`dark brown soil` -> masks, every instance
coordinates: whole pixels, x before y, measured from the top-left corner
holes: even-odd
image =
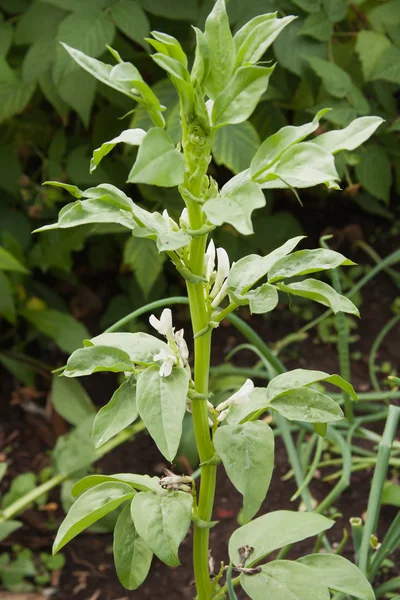
[[[172,570],[155,559],[148,579],[138,591],[128,592],[118,583],[113,564],[111,535],[85,534],[72,541],[65,549],[67,563],[60,576],[60,580],[54,579],[56,589],[54,597],[60,600],[117,600],[151,598],[155,600],[181,600],[194,598],[195,593],[192,580],[191,534],[182,544],[180,554],[182,565]],[[1,460],[8,460],[9,472],[2,484],[2,491],[7,490],[12,476],[31,470],[38,471],[49,464],[48,451],[54,446],[57,436],[67,431],[65,423],[52,412],[46,399],[49,381],[45,378],[38,377],[39,392],[21,387],[6,374],[2,380],[0,440]],[[359,340],[352,345],[351,350],[360,354],[359,359],[352,362],[353,383],[359,391],[369,391],[368,356],[371,345],[377,334],[391,317],[391,306],[398,291],[386,274],[380,274],[363,292],[362,318],[357,333]],[[1,549],[6,550],[16,543],[39,551],[50,551],[55,529],[62,516],[59,505],[59,495],[57,490],[51,494],[45,511],[28,510],[20,517],[25,526],[1,544]],[[148,435],[142,433],[136,440],[116,449],[99,462],[96,467],[105,473],[126,472],[158,474],[164,462]],[[216,563],[227,558],[227,543],[230,535],[237,526],[237,516],[241,507],[241,498],[219,468],[214,518],[221,522],[211,530],[211,550]],[[350,486],[335,504],[335,510],[339,515],[336,525],[329,535],[331,543],[339,543],[350,517],[363,515],[366,509],[372,471],[354,473]],[[304,342],[290,346],[284,353],[283,358],[289,369],[299,366],[337,372],[339,368],[335,345],[319,343],[312,331],[310,337]],[[284,482],[281,477],[288,472],[288,461],[282,441],[277,439],[275,471],[268,495],[260,514],[284,508],[297,510],[299,502],[291,502],[290,498],[297,488],[292,478]],[[256,329],[268,343],[273,343],[302,326],[300,319],[283,306],[276,319],[270,320],[257,319]],[[213,360],[216,364],[222,360],[226,351],[242,341],[232,326],[225,326],[216,331]],[[109,400],[114,381],[113,377],[101,374],[90,378],[90,392],[99,405]],[[400,331],[398,327],[384,342],[378,356],[379,362],[390,361],[396,368],[400,358],[400,348],[397,342]],[[328,494],[334,483],[314,479],[311,488],[313,496],[319,501]],[[383,506],[379,527],[381,535],[385,532],[396,514],[396,509]],[[291,556],[313,552],[314,539],[297,545]],[[235,363],[241,366],[250,366],[254,364],[253,354],[243,352]],[[351,542],[347,542],[345,555],[352,559]],[[365,255],[358,255],[359,262],[366,263]],[[387,575],[400,574],[398,567]],[[379,430],[383,424],[377,423],[375,427]]]

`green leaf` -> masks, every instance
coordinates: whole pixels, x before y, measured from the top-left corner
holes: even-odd
[[[335,385],[346,392],[353,400],[357,401],[357,396],[351,384],[342,379],[339,375],[331,375],[321,371],[298,369],[279,375],[272,379],[266,388],[255,388],[246,404],[240,405],[232,405],[229,410],[227,417],[228,423],[237,423],[249,420],[253,420],[264,413],[267,410],[274,407],[271,403],[277,398],[291,391],[295,391],[319,382],[326,382]]]
[[[397,0],[390,0],[373,8],[368,12],[367,17],[373,28],[379,31],[384,31],[387,27],[391,25],[400,23],[400,2]]]
[[[121,31],[131,39],[146,49],[147,45],[144,39],[150,33],[150,23],[145,13],[137,0],[120,0],[116,4],[112,5],[111,10],[112,18],[118,28]]]
[[[334,521],[316,513],[304,513],[281,510],[266,514],[237,529],[231,536],[229,542],[229,557],[236,566],[240,563],[239,550],[242,546],[249,545],[255,549],[250,558],[245,564],[248,568],[272,552],[286,545],[296,543],[329,529],[334,525]]]
[[[0,298],[0,315],[5,317],[10,323],[16,323],[16,313],[14,300],[13,293],[10,282],[7,276],[0,270],[0,287],[1,291]]]
[[[214,442],[216,451],[221,458],[228,476],[235,487],[243,496],[243,509],[242,514],[245,521],[252,519],[259,509],[266,496],[271,479],[274,462],[274,436],[270,427],[262,421],[244,423],[240,425],[225,425],[218,428],[214,436]]]
[[[235,62],[235,47],[230,28],[224,0],[217,0],[211,12],[208,16],[205,25],[205,37],[210,52],[209,56],[210,60],[210,69],[209,76],[206,82],[206,92],[210,99],[215,99],[228,84],[233,74]]]
[[[270,401],[270,407],[278,412],[288,420],[315,423],[326,423],[341,420],[344,418],[343,412],[338,404],[328,396],[309,388],[305,387],[303,388],[294,389],[282,394]]]
[[[306,566],[293,561],[277,560],[261,567],[261,572],[251,576],[243,574],[240,577],[240,582],[242,587],[252,600],[264,600],[265,596],[269,596],[276,600],[329,600],[330,596],[328,588],[324,583],[323,578],[321,580],[315,579],[313,572]]]
[[[383,118],[371,116],[357,118],[345,128],[341,130],[331,131],[318,136],[312,142],[334,154],[344,150],[351,151],[358,147],[373,135],[376,130],[384,121]]]
[[[166,258],[165,254],[160,253],[153,242],[144,238],[140,238],[131,237],[127,241],[124,247],[124,263],[130,265],[141,290],[146,298],[147,298],[157,280],[163,271],[163,267]]]
[[[82,479],[75,484],[72,489],[72,496],[78,496],[87,490],[105,482],[114,481],[125,483],[140,491],[146,491],[160,492],[161,488],[159,483],[160,479],[157,477],[151,477],[147,475],[141,475],[126,473],[120,473],[112,475],[90,475]]]
[[[7,21],[4,21],[2,17],[0,17],[0,57],[4,57],[7,55],[12,43],[14,35],[14,30],[11,23]]]
[[[214,136],[212,144],[212,151],[215,162],[219,165],[223,164],[235,174],[247,168],[258,149],[260,145],[260,140],[257,132],[253,125],[247,120],[237,125],[228,125],[217,130]]]
[[[297,296],[308,298],[329,307],[334,313],[343,312],[359,316],[359,310],[351,301],[344,296],[339,294],[329,285],[321,281],[313,279],[307,279],[301,282],[286,285],[277,283],[277,287],[282,291]]]
[[[228,292],[241,295],[243,290],[247,290],[264,277],[276,262],[290,253],[305,236],[297,236],[287,241],[280,247],[263,257],[255,254],[246,256],[238,261],[231,268],[227,280],[227,286]]]
[[[339,266],[345,266],[354,265],[353,261],[348,259],[340,253],[327,249],[316,249],[314,250],[303,250],[292,253],[290,256],[286,256],[275,262],[269,271],[269,282],[272,283],[279,280],[296,276],[307,275],[307,274],[335,268]]]
[[[71,508],[58,530],[57,534],[53,547],[53,555],[57,552],[71,540],[94,523],[109,513],[113,511],[124,502],[132,498],[136,494],[130,486],[123,483],[113,482],[106,482],[88,490],[78,498]]]
[[[69,476],[83,469],[87,469],[94,461],[98,459],[98,455],[95,452],[91,442],[91,432],[93,424],[94,415],[90,415],[83,420],[79,425],[68,433],[58,438],[52,456],[53,465],[56,473]]]
[[[188,387],[188,375],[184,368],[174,367],[171,374],[167,377],[160,376],[159,366],[152,366],[141,373],[138,378],[137,387],[137,405],[140,416],[160,451],[169,461],[173,460],[178,449],[182,433],[182,423],[186,408],[186,399]]]
[[[47,309],[37,311],[24,309],[20,314],[40,332],[52,339],[60,349],[67,353],[72,353],[77,348],[81,346],[83,339],[88,338],[88,332],[85,326],[70,315],[57,310]]]
[[[280,66],[295,74],[303,79],[308,75],[309,69],[308,57],[318,57],[322,59],[327,58],[327,47],[326,43],[318,42],[306,36],[299,35],[304,22],[304,20],[299,18],[288,25],[274,43],[274,50],[276,58]],[[316,2],[316,12],[319,8],[319,2]]]
[[[37,1],[52,5],[73,12],[96,12],[106,7],[108,0],[90,0],[89,3],[82,3],[81,0],[39,0]]]
[[[338,375],[331,375],[322,371],[301,369],[294,369],[296,370],[289,371],[277,376],[270,381],[267,388],[267,396],[269,400],[273,399],[286,392],[294,389],[320,382],[326,382],[335,385],[343,390],[352,397],[356,402],[357,396],[352,386]]]
[[[59,24],[65,16],[65,12],[57,7],[42,3],[36,2],[26,9],[18,20],[15,32],[15,44],[20,45],[29,45],[44,37],[53,37]]]
[[[160,53],[156,53],[151,56],[154,61],[163,69],[170,75],[172,76],[172,80],[175,86],[179,89],[181,84],[177,80],[188,83],[190,79],[189,73],[185,65],[178,60],[170,56]]]
[[[35,88],[34,84],[27,85],[23,82],[16,79],[15,81],[4,81],[0,82],[0,123],[1,123],[13,116],[23,111],[29,103]]]
[[[330,40],[333,34],[333,26],[331,22],[324,11],[319,11],[308,16],[305,20],[302,27],[299,32],[299,35],[303,35],[308,36],[319,41],[324,42]]]
[[[16,476],[12,481],[9,491],[2,497],[1,506],[3,510],[7,508],[33,490],[36,486],[36,476],[33,472],[28,472]]]
[[[360,161],[355,167],[356,175],[363,188],[373,196],[384,202],[388,205],[389,204],[392,181],[391,165],[385,149],[377,145],[370,145],[359,155]]]
[[[10,520],[2,523],[0,523],[0,543],[4,540],[15,531],[21,528],[23,524],[22,522],[14,520]]]
[[[138,534],[131,517],[131,509],[128,504],[123,509],[118,518],[114,531],[113,551],[115,567],[119,580],[124,587],[129,590],[136,590],[143,583],[147,576],[151,565],[153,554],[142,538]]]
[[[278,162],[264,172],[261,176],[257,178],[258,182],[262,184],[263,189],[296,187],[299,188],[306,188],[321,184],[338,189],[337,181],[339,176],[336,170],[334,159],[332,154],[312,142],[305,142],[292,146],[284,152]]]
[[[214,127],[218,128],[228,124],[237,124],[247,120],[251,115],[256,107],[262,95],[267,89],[270,77],[275,67],[243,66],[238,69],[227,85],[219,94],[216,98],[212,111],[212,122]]]
[[[183,492],[174,492],[163,495],[139,492],[135,497],[131,506],[132,519],[139,535],[158,558],[169,566],[178,566],[180,563],[178,555],[178,551],[180,544],[187,534],[190,525],[192,514],[192,496]]]
[[[135,421],[138,415],[136,403],[136,381],[134,377],[130,377],[115,391],[110,401],[103,407],[99,411],[96,415],[93,426],[92,439],[93,444],[96,449],[100,447],[117,434]]]
[[[184,20],[195,22],[198,16],[198,7],[196,3],[189,2],[186,0],[174,0],[173,8],[174,12],[174,20]],[[141,0],[141,3],[145,11],[153,14],[171,19],[171,9],[172,5],[164,0]]]
[[[390,41],[382,32],[362,30],[357,35],[357,40],[355,50],[360,60],[364,77],[366,81],[369,81],[373,75],[380,58],[384,51],[392,45]]]
[[[321,3],[321,0],[293,0],[293,3],[304,11],[309,13],[313,13],[318,11],[320,7]]]
[[[344,20],[346,17],[348,9],[348,5],[347,0],[322,0],[322,6],[328,17],[332,22],[338,22]]]
[[[266,202],[264,195],[260,187],[257,183],[249,182],[229,192],[225,193],[223,187],[220,195],[216,198],[209,200],[203,205],[203,209],[206,214],[209,221],[215,225],[221,225],[224,223],[228,223],[234,226],[242,235],[249,235],[253,233],[253,228],[251,218],[253,210],[263,207]]]
[[[74,186],[61,185],[75,196],[81,194],[89,198],[89,200],[79,201],[64,206],[59,213],[57,223],[45,226],[35,230],[35,232],[61,228],[66,228],[95,223],[118,223],[132,230],[138,225],[135,219],[146,226],[154,221],[155,217],[143,209],[134,204],[132,200],[121,191],[112,185],[104,184],[94,188],[90,188],[82,192]]]
[[[93,346],[108,346],[119,349],[127,353],[131,362],[146,366],[154,362],[153,357],[162,350],[168,351],[168,345],[154,336],[142,332],[134,333],[105,333],[85,341],[84,345],[88,347]]]
[[[151,33],[154,39],[151,40],[151,44],[154,46],[157,51],[165,55],[175,59],[179,62],[183,64],[185,68],[187,68],[188,62],[187,56],[183,50],[181,45],[179,41],[174,37],[168,34],[162,32],[156,31],[152,31]]]
[[[151,128],[143,139],[139,149],[137,158],[128,178],[128,182],[135,183],[144,183],[152,185],[157,185],[165,187],[173,187],[184,182],[184,160],[182,154],[177,150],[166,132],[159,128]]]
[[[68,118],[69,108],[65,102],[63,101],[58,92],[51,76],[50,71],[40,77],[39,83],[41,91],[46,99],[55,109],[58,115],[61,117],[63,125],[66,126]]]
[[[66,45],[92,57],[97,57],[104,53],[106,45],[111,45],[115,34],[115,28],[109,17],[103,12],[92,13],[91,12],[80,14],[70,14],[63,20],[58,29],[57,38],[62,44],[57,46],[53,75],[54,81],[57,87],[61,84],[65,76],[69,73],[73,73],[77,68],[68,55],[69,49]]]
[[[57,90],[62,100],[76,111],[81,119],[86,128],[88,127],[92,108],[95,96],[96,86],[96,81],[91,78],[82,70],[67,71],[62,77],[61,81],[57,85]],[[81,90],[79,94],[75,93],[77,89]]]
[[[196,42],[195,55],[191,73],[191,81],[194,87],[198,86],[202,90],[208,78],[210,70],[210,53],[205,34],[201,30],[196,27],[193,27],[196,35]]]
[[[132,88],[132,82],[118,78],[115,74],[114,67],[89,56],[75,48],[69,46],[69,45],[62,43],[62,45],[76,63],[102,83],[128,96],[133,99],[134,95],[131,90]]]
[[[104,156],[105,156],[119,143],[123,143],[134,146],[139,146],[147,132],[141,129],[126,129],[121,134],[109,141],[104,143],[98,148],[94,150],[90,165],[90,172],[92,173],[96,168]]]
[[[308,62],[315,73],[321,78],[328,93],[336,98],[343,98],[347,95],[353,84],[351,79],[347,72],[334,63],[317,57],[308,57]]]
[[[37,81],[49,71],[50,67],[53,62],[56,45],[53,37],[44,37],[38,39],[35,43],[31,45],[24,58],[22,65],[22,78],[26,84],[36,83]]]
[[[60,415],[69,423],[75,425],[79,425],[87,416],[96,414],[96,409],[84,388],[79,382],[72,379],[66,379],[65,377],[53,376],[52,380],[51,395],[51,401],[56,411]]]
[[[390,505],[400,507],[400,485],[394,483],[390,481],[386,481],[384,485],[381,502],[385,505]]]
[[[330,109],[323,109],[318,112],[311,123],[307,123],[301,126],[287,126],[282,128],[275,134],[269,137],[265,140],[252,160],[250,167],[250,171],[253,178],[258,178],[263,172],[269,168],[281,158],[284,152],[295,144],[303,140],[317,130],[319,126],[319,122],[321,118]]]
[[[375,595],[371,586],[363,573],[353,563],[341,556],[332,554],[312,554],[297,560],[302,564],[307,566],[312,569],[314,573],[314,577],[321,579],[330,589],[354,596],[363,600],[375,600]]]
[[[277,305],[279,300],[277,291],[275,287],[267,283],[265,283],[256,289],[248,291],[243,297],[244,297],[249,305],[251,314],[263,314],[272,311]]]
[[[255,17],[238,30],[234,37],[234,41],[236,50],[236,67],[239,67],[246,63],[254,64],[258,62],[282,30],[292,21],[297,17],[292,16],[288,16],[281,19],[277,18],[277,13],[270,13]]]
[[[63,373],[65,377],[77,377],[86,376],[98,372],[108,371],[113,372],[126,372],[133,371],[133,365],[128,354],[122,350],[114,347],[97,345],[85,348],[80,348],[73,353],[68,360],[67,365]]]

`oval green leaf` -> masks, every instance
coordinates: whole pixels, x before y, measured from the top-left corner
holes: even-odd
[[[152,562],[153,553],[146,544],[144,540],[139,536],[133,523],[131,515],[131,508],[129,504],[123,508],[118,518],[114,531],[113,553],[116,571],[121,584],[128,590],[136,590],[143,583],[147,576]]]
[[[174,367],[171,374],[167,377],[160,376],[158,365],[148,368],[139,375],[137,385],[137,405],[139,413],[149,432],[162,454],[171,462],[174,458],[179,446],[182,433],[182,423],[186,408],[186,399],[188,387],[188,375],[184,368]]]
[[[251,566],[275,550],[287,545],[298,542],[328,529],[334,525],[334,521],[315,513],[303,513],[281,510],[266,514],[237,529],[232,535],[229,541],[229,557],[236,566],[240,561],[238,549],[246,544],[254,547],[254,551],[245,566]]]
[[[248,422],[241,425],[224,425],[217,430],[214,436],[214,443],[216,451],[221,458],[228,476],[235,487],[243,496],[243,519],[248,522],[257,512],[266,496],[269,486],[272,474],[274,462],[274,436],[270,427],[262,421],[255,422]]]
[[[138,415],[136,403],[136,381],[134,376],[124,382],[114,393],[110,401],[97,412],[94,422],[92,436],[92,440],[93,444],[96,449],[100,447],[117,434],[135,421]]]
[[[341,556],[332,554],[312,554],[297,560],[302,564],[308,566],[313,572],[315,577],[323,581],[330,589],[350,595],[363,600],[375,600],[375,594],[370,584],[364,574],[353,563]]]
[[[163,495],[151,493],[140,492],[135,497],[131,505],[132,518],[138,534],[143,538],[148,546],[159,559],[169,566],[176,566],[180,564],[178,553],[180,544],[186,535],[190,525],[192,513],[192,496],[183,492],[174,492]]]
[[[136,494],[132,487],[123,483],[113,482],[106,482],[88,490],[78,498],[71,508],[58,530],[56,538],[53,545],[53,555],[57,552],[71,540],[88,527],[106,515],[114,510],[124,502],[132,498]]]

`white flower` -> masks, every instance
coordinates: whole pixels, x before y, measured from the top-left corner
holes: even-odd
[[[190,227],[188,211],[186,207],[185,207],[182,212],[179,219],[179,224],[181,228],[185,229],[189,229]]]
[[[231,405],[236,404],[246,404],[249,400],[250,395],[254,390],[254,383],[248,378],[240,389],[225,401],[219,404],[216,408],[217,411],[221,413],[218,418],[218,422],[224,419],[226,415],[222,416],[222,413],[226,411]]]
[[[229,258],[227,252],[222,248],[218,248],[216,252],[217,252],[218,264],[216,276],[214,285],[210,294],[210,298],[213,299],[218,293],[221,289],[229,273],[230,266],[229,263]]]
[[[209,282],[212,274],[214,270],[215,262],[215,246],[213,241],[211,240],[208,245],[207,250],[204,257],[203,271],[203,275],[205,279]]]
[[[161,314],[160,319],[156,319],[155,315],[151,315],[149,319],[150,325],[169,340],[173,338],[174,332],[174,328],[172,325],[172,314],[170,309],[166,307]]]
[[[162,361],[160,368],[159,373],[161,377],[167,377],[171,374],[173,366],[176,364],[177,360],[176,356],[174,354],[171,350],[167,351],[162,348],[158,354],[154,355],[153,360],[157,362]]]
[[[177,331],[174,335],[175,340],[183,366],[186,366],[188,363],[189,353],[188,348],[186,342],[184,338],[184,329],[180,329],[182,330]]]
[[[162,216],[167,226],[167,230],[170,232],[179,230],[179,228],[176,222],[170,217],[168,212],[166,208],[162,214]]]
[[[229,411],[228,409],[221,411],[217,418],[217,422],[219,423],[223,421],[226,418]]]
[[[226,279],[221,288],[213,300],[210,306],[214,309],[218,307],[221,302],[225,297],[227,294],[227,281]]]

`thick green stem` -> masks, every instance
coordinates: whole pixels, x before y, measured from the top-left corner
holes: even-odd
[[[208,600],[211,596],[211,587],[208,564],[209,529],[194,526],[194,567],[198,600]],[[207,403],[203,398],[192,402],[192,411],[196,441],[201,464],[211,460],[214,453],[208,421],[208,410]],[[194,371],[194,382],[196,391],[207,396],[208,388],[211,342],[211,330],[194,340],[194,352],[195,356]],[[215,490],[216,470],[216,465],[204,465],[201,470],[201,479],[198,504],[198,514],[200,519],[204,521],[211,521]],[[199,284],[191,284],[187,284],[194,335],[207,327],[209,317],[205,305],[203,286]],[[197,250],[198,259],[203,265],[204,246],[203,253]],[[200,238],[192,241],[192,245],[199,245],[204,240]],[[191,267],[194,272],[198,273],[198,265],[192,262]]]

